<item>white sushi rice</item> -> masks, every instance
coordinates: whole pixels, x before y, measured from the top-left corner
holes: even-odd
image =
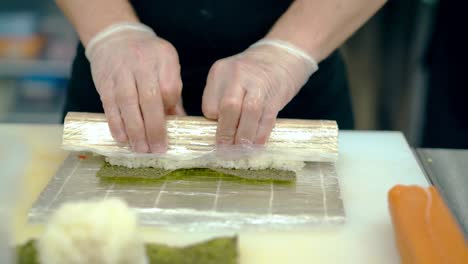
[[[296,172],[302,169],[306,164],[302,161],[293,161],[269,157],[253,157],[235,160],[211,159],[204,158],[188,160],[172,160],[149,157],[125,157],[122,156],[118,157],[106,157],[106,161],[112,165],[116,165],[131,168],[140,168],[149,167],[170,170],[196,168],[217,168],[240,169],[258,170],[267,169],[273,169]]]
[[[66,203],[56,210],[50,219],[43,234],[38,241],[38,246],[40,263],[47,264],[62,264],[66,263],[77,264],[99,263],[104,264],[126,264],[130,263],[141,264],[149,263],[147,258],[143,240],[138,232],[137,217],[124,201],[117,198],[110,198],[102,201],[78,201]]]

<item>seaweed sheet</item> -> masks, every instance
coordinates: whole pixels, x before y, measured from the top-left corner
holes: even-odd
[[[112,165],[106,162],[97,173],[98,177],[112,178],[145,179],[159,179],[165,177],[172,177],[205,175],[212,175],[218,177],[232,176],[250,180],[263,180],[286,181],[293,181],[296,177],[295,172],[291,171],[271,169],[256,170],[242,169],[211,168],[184,169],[174,170],[167,170],[159,168],[129,168],[122,166]]]
[[[149,243],[145,245],[148,258],[150,264],[234,264],[238,262],[238,254],[237,237],[221,237],[202,242],[184,247],[175,247],[159,244]],[[35,240],[31,240],[26,243],[16,248],[17,258],[16,264],[40,264]]]

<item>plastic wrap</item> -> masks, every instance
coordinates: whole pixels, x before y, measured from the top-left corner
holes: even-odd
[[[139,154],[132,152],[129,146],[118,144],[111,136],[106,119],[103,114],[69,112],[65,120],[62,147],[67,150],[74,151],[89,151],[110,157],[124,156],[129,157],[156,157],[160,159],[167,159],[173,161],[198,159],[207,160],[220,159],[239,159],[251,156],[274,159],[279,159],[295,161],[314,161],[332,162],[336,161],[338,156],[338,129],[336,121],[279,119],[271,134],[269,141],[265,146],[231,146],[222,148],[215,146],[216,122],[200,117],[168,117],[167,121],[168,141],[168,152],[162,155],[150,154]]]
[[[124,199],[137,214],[142,225],[158,226],[189,231],[203,231],[216,229],[229,230],[236,230],[248,228],[261,229],[287,229],[299,227],[309,227],[318,225],[344,223],[345,217],[336,171],[333,163],[307,163],[305,167],[297,173],[297,179],[294,183],[256,182],[248,182],[235,178],[223,179],[212,176],[198,176],[183,178],[167,178],[159,180],[122,182],[117,180],[105,180],[95,176],[105,161],[103,157],[82,153],[71,153],[62,166],[35,203],[29,214],[30,222],[45,222],[49,215],[64,202],[92,199],[104,199],[115,196]]]

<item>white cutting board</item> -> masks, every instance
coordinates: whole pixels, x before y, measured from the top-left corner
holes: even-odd
[[[330,226],[312,230],[276,232],[246,232],[240,234],[240,264],[253,263],[257,264],[264,263],[274,264],[295,263],[347,263],[374,264],[399,263],[398,253],[395,245],[391,221],[388,209],[387,194],[391,187],[398,184],[416,184],[424,186],[429,185],[402,134],[397,132],[346,132],[340,132],[340,156],[337,165],[337,170],[340,180],[344,204],[347,216],[347,223],[341,226]],[[144,229],[143,234],[148,240],[178,245],[182,245],[211,237],[217,233],[208,234],[188,233],[149,229]]]

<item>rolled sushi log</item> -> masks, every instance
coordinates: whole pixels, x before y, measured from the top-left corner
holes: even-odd
[[[199,163],[210,162],[219,163],[219,160],[245,160],[249,160],[253,157],[258,160],[242,166],[251,166],[255,167],[257,163],[265,164],[265,159],[274,164],[278,161],[305,162],[335,162],[338,157],[338,127],[336,121],[316,120],[279,119],[276,124],[267,143],[263,146],[231,146],[221,149],[215,145],[215,141],[217,122],[200,117],[187,116],[183,117],[171,116],[167,117],[168,151],[163,155],[134,153],[129,146],[120,144],[113,140],[104,114],[90,113],[69,112],[65,118],[62,147],[67,150],[74,151],[90,151],[108,157],[116,157],[139,158],[146,157],[173,162],[182,162],[195,161]],[[233,168],[239,164],[234,164],[229,168]]]

